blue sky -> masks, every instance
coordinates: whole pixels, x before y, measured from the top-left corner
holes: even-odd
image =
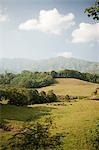
[[[85,8],[92,5],[94,2],[94,0],[0,0],[0,58],[23,58],[38,59],[49,58],[59,56],[63,56],[68,58],[71,57],[93,61],[99,61],[99,24],[97,21],[93,21],[92,18],[88,18],[84,11]]]

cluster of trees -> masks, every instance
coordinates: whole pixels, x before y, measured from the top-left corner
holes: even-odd
[[[55,78],[73,78],[80,79],[86,81],[92,82],[95,83],[99,83],[99,75],[97,74],[83,73],[73,70],[66,70],[68,69],[60,71],[59,72],[53,71],[51,73],[52,77]]]
[[[10,73],[5,72],[4,74],[0,74],[0,85],[14,86],[14,87],[18,86],[17,87],[34,88],[38,88],[50,85],[50,84],[54,83],[54,79],[53,78],[50,74],[51,73],[45,72],[36,72],[24,71],[20,74],[16,74]]]
[[[1,89],[0,92],[0,100],[2,101],[3,99],[8,100],[8,104],[20,106],[34,104],[48,103],[52,102],[56,102],[57,100],[57,96],[54,94],[52,90],[47,92],[47,93],[43,91],[39,92],[36,90],[18,89],[14,88],[14,89],[9,88],[7,89],[3,89],[5,90]]]

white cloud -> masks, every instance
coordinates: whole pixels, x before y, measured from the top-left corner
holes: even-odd
[[[73,56],[72,52],[61,52],[60,54],[59,52],[57,56],[61,56],[67,58],[72,58]]]
[[[0,9],[0,23],[3,22],[5,22],[9,20],[8,15],[7,14],[3,14],[3,13]]]
[[[26,21],[20,24],[19,27],[20,30],[38,30],[44,32],[55,34],[61,34],[62,31],[67,29],[71,26],[75,24],[74,19],[74,17],[75,19],[74,14],[70,13],[66,15],[60,14],[56,8],[55,8],[51,10],[41,10],[39,13],[38,19],[33,19],[35,18]]]
[[[80,23],[79,28],[73,31],[72,34],[72,39],[73,37],[72,42],[75,43],[79,43],[90,42],[95,41],[99,42],[99,23],[94,24],[84,23]]]

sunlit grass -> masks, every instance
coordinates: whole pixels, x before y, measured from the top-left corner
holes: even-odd
[[[65,95],[69,94],[67,95],[78,96],[89,96],[93,93],[91,92],[94,92],[97,87],[99,87],[99,84],[96,84],[80,80],[76,79],[68,78],[64,79],[62,78],[58,78],[60,79],[56,79],[56,83],[52,85],[45,87],[39,89],[39,91],[43,91],[41,90],[47,91],[52,90],[58,95]]]
[[[63,140],[64,142],[63,146],[64,150],[86,150],[90,150],[90,144],[88,143],[86,143],[86,138],[89,138],[90,134],[90,130],[95,128],[99,123],[99,103],[98,101],[90,100],[78,100],[75,102],[64,102],[47,104],[43,104],[28,106],[32,108],[19,107],[6,105],[2,107],[4,109],[1,109],[2,119],[9,121],[11,123],[16,123],[19,125],[23,122],[29,121],[29,120],[34,122],[35,121],[38,119],[41,121],[43,121],[46,117],[51,116],[56,127],[55,129],[54,127],[52,133],[58,132],[63,133],[65,137],[64,138]],[[7,141],[7,139],[11,136],[12,132],[13,131],[8,132],[4,131],[4,133],[2,130],[2,143],[8,142]],[[45,112],[45,116],[44,114]]]

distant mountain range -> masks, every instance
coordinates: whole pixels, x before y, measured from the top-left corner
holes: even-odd
[[[2,73],[6,71],[11,72],[17,73],[23,71],[23,70],[38,71],[47,71],[56,70],[56,71],[64,69],[68,69],[77,70],[81,72],[84,72],[95,73],[99,74],[99,62],[91,62],[87,61],[74,58],[57,57],[54,58],[41,60],[19,59],[0,59],[0,73]]]

